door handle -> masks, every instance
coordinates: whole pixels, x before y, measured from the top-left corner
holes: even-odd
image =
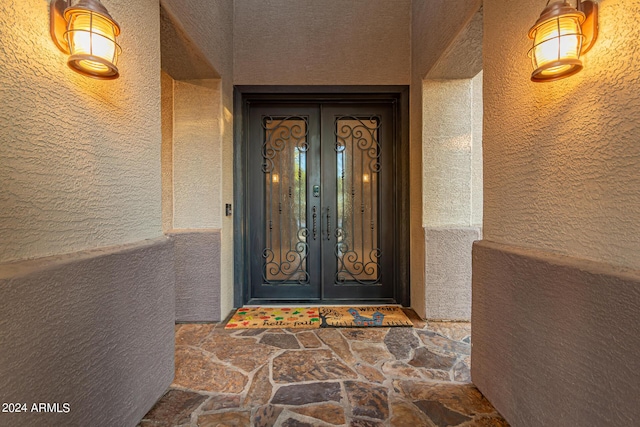
[[[317,236],[317,207],[315,206],[313,206],[312,211],[313,225],[312,229],[313,235],[313,239],[316,240]]]
[[[327,216],[326,214],[327,220],[327,240],[330,240],[331,236],[330,227],[330,208],[331,207],[327,206]]]

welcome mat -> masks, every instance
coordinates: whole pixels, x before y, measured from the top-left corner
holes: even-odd
[[[317,307],[301,307],[297,308],[281,307],[243,307],[238,310],[227,323],[224,329],[251,329],[274,328],[318,328],[320,324],[320,319],[319,312]]]
[[[239,309],[226,324],[225,329],[253,329],[276,328],[310,328],[333,327],[412,327],[412,323],[400,307],[388,306],[373,306],[369,307],[351,306],[329,306],[325,307],[244,307]]]

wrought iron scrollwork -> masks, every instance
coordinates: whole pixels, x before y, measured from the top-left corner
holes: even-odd
[[[262,145],[262,169],[265,179],[265,222],[270,225],[265,229],[266,237],[262,255],[263,261],[263,282],[270,285],[309,284],[310,278],[307,269],[307,260],[309,251],[306,209],[306,154],[308,150],[308,118],[301,116],[275,117],[264,116],[262,122],[264,133],[264,141]],[[314,239],[316,231],[314,226]]]
[[[338,186],[337,191],[338,209],[334,234],[336,238],[335,251],[338,266],[335,276],[335,284],[356,283],[366,285],[379,284],[381,277],[380,259],[382,254],[378,244],[378,219],[379,215],[378,202],[381,148],[378,137],[381,121],[379,116],[362,117],[348,116],[341,116],[335,118],[335,150],[337,158],[337,168]]]

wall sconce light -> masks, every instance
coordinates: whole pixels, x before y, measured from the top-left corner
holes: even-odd
[[[568,77],[582,70],[583,66],[580,57],[590,49],[596,41],[598,33],[598,4],[592,0],[576,0],[576,8],[572,7],[566,0],[561,1],[555,1],[549,5],[549,1],[535,24],[530,30],[528,35],[533,41],[533,46],[529,52],[534,71],[531,76],[532,82],[548,82]]]
[[[50,7],[50,30],[52,38],[60,50],[69,55],[67,63],[71,69],[81,74],[98,79],[114,79],[120,77],[116,66],[121,50],[115,39],[120,33],[120,27],[99,0],[80,0],[72,5],[73,0],[51,0]]]

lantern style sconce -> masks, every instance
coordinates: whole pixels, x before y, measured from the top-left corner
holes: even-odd
[[[52,38],[60,50],[69,55],[67,63],[71,69],[81,74],[98,79],[115,79],[120,76],[116,66],[121,50],[115,39],[120,33],[120,27],[99,0],[79,0],[74,5],[70,4],[75,0],[51,0],[50,7],[50,30]]]
[[[592,0],[576,0],[576,8],[572,7],[566,0],[562,1],[555,1],[549,5],[549,2],[528,34],[533,41],[533,46],[529,52],[534,70],[531,77],[532,82],[548,82],[571,76],[583,69],[581,55],[589,51],[597,39],[598,31],[598,4]]]

